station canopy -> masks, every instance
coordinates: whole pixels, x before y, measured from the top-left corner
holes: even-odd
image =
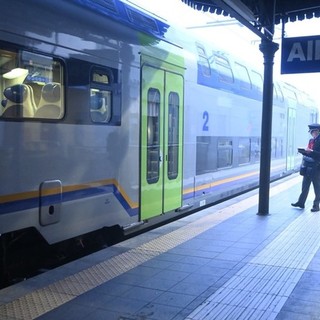
[[[316,17],[320,17],[320,0],[180,0],[183,2],[197,10],[214,13],[226,16],[230,16],[235,18],[262,38],[266,37],[272,40],[274,25],[282,23],[300,21]]]

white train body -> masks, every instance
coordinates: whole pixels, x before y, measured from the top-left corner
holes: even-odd
[[[7,17],[0,20],[0,89],[2,104],[0,115],[0,169],[1,173],[0,196],[0,232],[2,236],[34,228],[50,245],[105,227],[117,225],[125,229],[147,222],[166,220],[199,206],[208,205],[257,186],[259,169],[262,98],[262,74],[236,59],[236,53],[229,55],[210,45],[186,35],[160,19],[120,1],[39,1],[1,0],[2,16]],[[304,144],[307,138],[307,124],[317,121],[317,110],[311,100],[297,89],[285,84],[276,84],[273,115],[272,179],[294,172],[300,159],[295,148]]]

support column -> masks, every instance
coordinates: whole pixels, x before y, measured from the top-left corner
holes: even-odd
[[[280,46],[270,40],[262,39],[259,49],[263,53],[264,59],[264,76],[263,91],[262,114],[261,142],[260,165],[259,199],[258,215],[269,215],[269,202],[270,180],[271,149],[272,143],[272,120],[273,98],[273,73],[274,55]]]

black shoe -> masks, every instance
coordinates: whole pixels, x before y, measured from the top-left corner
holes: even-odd
[[[299,207],[299,208],[303,209],[306,207],[304,205],[300,204],[298,202],[296,203],[291,203],[291,206],[295,207]]]
[[[316,212],[320,211],[319,207],[313,207],[311,210],[311,212]]]

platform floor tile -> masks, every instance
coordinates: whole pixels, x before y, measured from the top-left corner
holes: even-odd
[[[296,219],[268,245],[262,250],[246,265],[240,270],[218,290],[186,318],[189,320],[230,319],[266,319],[270,320],[275,319],[307,268],[320,246],[320,216],[312,213],[305,213]]]
[[[189,216],[173,223],[128,240],[30,280],[13,287],[9,290],[0,290],[0,320],[54,320],[59,319],[74,320],[90,319],[125,320],[157,320],[260,319],[277,320],[292,319],[317,319],[318,306],[320,301],[317,288],[320,294],[320,255],[318,250],[320,245],[320,215],[308,212],[309,208],[298,210],[289,206],[292,201],[291,196],[299,193],[301,177],[294,178],[280,183],[270,189],[271,205],[271,215],[263,216],[257,215],[257,192],[253,192]]]

